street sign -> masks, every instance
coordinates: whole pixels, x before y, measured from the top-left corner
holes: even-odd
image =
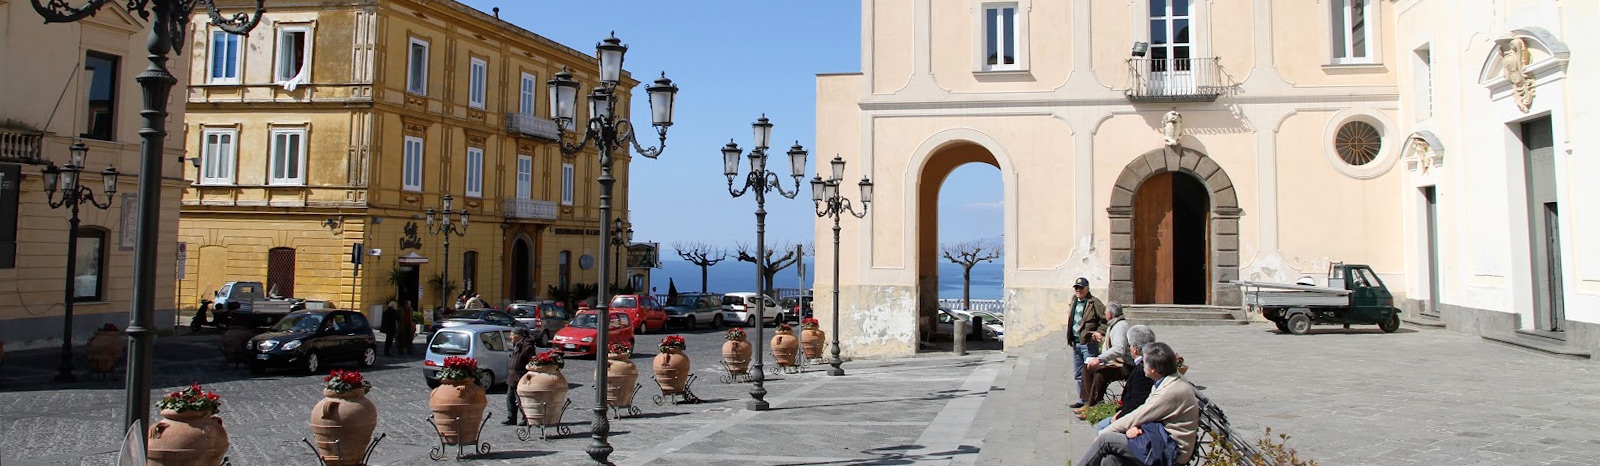
[[[352,245],[350,262],[358,266],[362,264],[365,256],[364,247],[363,243],[353,243]]]
[[[186,242],[177,242],[176,277],[177,280],[184,280],[186,276],[187,247]]]

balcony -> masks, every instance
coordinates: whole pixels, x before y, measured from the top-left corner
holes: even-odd
[[[41,162],[41,149],[43,142],[43,135],[37,132],[7,128],[0,128],[0,161],[35,164]]]
[[[506,114],[506,126],[507,132],[515,136],[541,139],[551,141],[559,141],[559,132],[554,121],[549,119],[537,117],[530,114],[513,112]]]
[[[1135,102],[1211,102],[1228,91],[1229,85],[1217,58],[1130,58],[1128,62],[1133,82],[1125,93],[1128,99]]]
[[[509,219],[525,219],[554,220],[558,218],[559,208],[555,202],[529,199],[506,199],[504,205],[504,216]]]

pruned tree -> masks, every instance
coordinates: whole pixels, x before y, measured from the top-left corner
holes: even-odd
[[[974,266],[982,262],[991,262],[995,259],[1000,258],[1003,251],[1003,245],[992,239],[978,239],[952,243],[941,244],[941,251],[944,258],[963,267],[963,305],[966,310],[971,310],[970,299],[970,291],[971,271]]]
[[[774,290],[774,279],[778,272],[800,261],[804,252],[798,252],[794,244],[785,242],[776,246],[769,245],[764,252],[763,262],[766,268],[764,276],[762,277],[765,290]],[[753,255],[755,249],[746,243],[741,242],[737,246],[737,260],[744,262],[760,264]],[[783,255],[775,257],[777,252],[783,252]]]
[[[724,248],[697,241],[698,242],[674,242],[673,247],[678,255],[685,260],[701,268],[702,274],[702,282],[701,293],[707,293],[708,268],[727,259],[728,255]]]

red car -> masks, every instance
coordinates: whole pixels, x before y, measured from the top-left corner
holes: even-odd
[[[556,333],[550,342],[551,347],[561,351],[564,356],[579,356],[595,354],[596,325],[599,315],[593,311],[581,311],[568,322],[566,326]],[[626,313],[612,311],[610,329],[607,343],[625,342],[634,347],[634,332],[631,320]]]
[[[641,334],[648,333],[652,330],[662,331],[666,328],[668,317],[662,305],[653,297],[649,295],[615,295],[610,304],[610,310],[625,312],[634,324],[635,332]]]

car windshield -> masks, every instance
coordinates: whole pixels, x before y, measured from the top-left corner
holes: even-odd
[[[627,296],[620,296],[613,299],[610,306],[614,308],[632,308],[637,307],[637,300],[635,297]]]
[[[520,318],[533,318],[537,317],[537,307],[531,305],[523,306],[514,305],[508,309],[513,317]]]
[[[316,331],[319,327],[323,319],[323,315],[319,314],[292,314],[279,321],[272,327],[272,331],[285,332]]]
[[[680,296],[671,304],[677,306],[688,306],[692,307],[698,305],[699,296],[689,295],[691,296]]]
[[[441,355],[463,355],[468,353],[471,347],[471,337],[468,333],[462,332],[438,332],[432,340],[429,347],[429,351]]]
[[[595,328],[598,315],[594,313],[585,313],[578,315],[568,323],[568,327],[583,328]],[[611,317],[611,328],[626,328],[627,324],[625,322],[626,318],[624,314],[618,313],[614,313]]]

